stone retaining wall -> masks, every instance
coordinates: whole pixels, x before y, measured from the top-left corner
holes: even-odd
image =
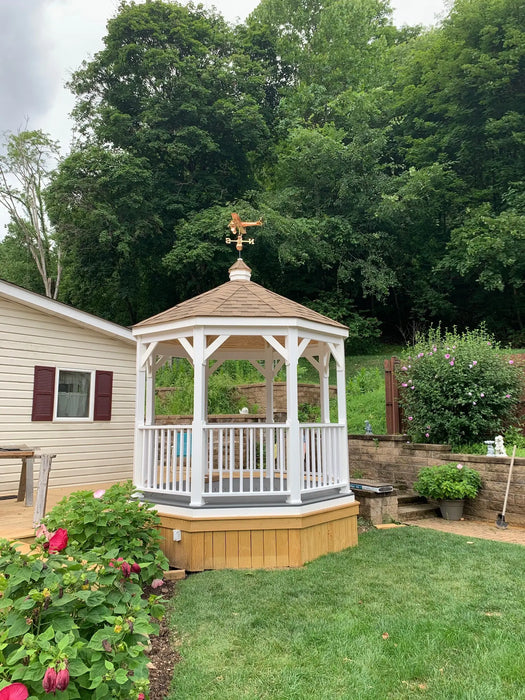
[[[469,519],[495,521],[503,506],[510,462],[510,457],[490,457],[479,455],[463,455],[452,453],[448,445],[408,444],[405,436],[358,436],[351,435],[348,439],[350,474],[356,477],[378,480],[393,484],[401,491],[411,489],[419,470],[425,466],[431,466],[448,462],[462,463],[480,472],[483,486],[476,499],[465,501],[465,517]],[[510,525],[525,527],[525,458],[515,458],[507,506],[506,519]]]
[[[264,410],[266,403],[264,383],[253,384],[237,385],[236,390],[243,398],[248,407],[256,405],[260,410]],[[300,383],[298,386],[298,404],[320,405],[320,385]],[[286,411],[286,382],[274,382],[273,388],[274,396],[274,411]],[[331,385],[329,389],[331,399],[337,395],[337,387]]]

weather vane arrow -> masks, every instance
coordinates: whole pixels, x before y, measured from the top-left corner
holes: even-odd
[[[239,258],[244,244],[249,244],[253,245],[255,241],[253,238],[243,239],[243,236],[246,235],[246,227],[259,226],[263,226],[263,221],[259,220],[255,222],[243,222],[237,213],[232,213],[232,218],[228,226],[230,230],[235,238],[226,237],[226,244],[236,243],[236,248],[239,252]]]

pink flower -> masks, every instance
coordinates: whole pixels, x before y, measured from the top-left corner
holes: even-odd
[[[51,692],[55,693],[57,686],[57,673],[54,667],[48,667],[43,678],[42,683],[43,689],[45,690],[46,694]]]
[[[477,405],[477,402],[475,401],[471,402],[474,404],[472,405]]]
[[[417,357],[420,358],[424,356],[424,353],[422,352],[420,352]]]
[[[505,397],[506,399],[507,397],[507,399],[511,397],[511,395],[510,394],[506,394]]]
[[[429,432],[425,433],[425,437],[429,438],[427,437],[429,437],[429,433],[427,433]]]
[[[44,548],[49,550],[50,554],[59,552],[66,548],[68,543],[68,535],[67,530],[63,528],[59,528],[53,535],[49,540],[49,542],[44,544]]]
[[[131,567],[129,563],[125,561],[123,561],[120,568],[123,573],[125,578],[129,578],[131,571]]]
[[[449,362],[450,366],[454,366],[455,362],[454,364],[454,360],[452,360]]]
[[[484,393],[481,393],[480,396],[481,397],[483,398],[485,395]]]
[[[133,563],[131,566],[131,572],[136,573],[140,573],[141,569],[140,565],[136,564],[138,563]]]
[[[36,538],[44,536],[49,541],[52,535],[51,534],[48,530],[46,526],[42,522],[36,530],[35,534]]]
[[[515,363],[514,362],[513,360],[509,360],[509,364],[511,365]]]
[[[408,416],[408,420],[411,421],[413,420],[413,416]]]
[[[433,351],[434,353],[437,352],[437,347],[433,347]]]
[[[476,366],[477,365],[477,361],[475,360],[473,360],[472,363],[473,366]]]
[[[160,587],[164,585],[164,583],[163,579],[154,579],[151,584],[151,587],[155,589]]]
[[[457,469],[461,470],[463,467],[463,465],[461,464],[457,464]]]
[[[139,693],[137,697],[137,700],[145,700],[145,696],[144,693]]]
[[[105,489],[99,489],[93,493],[93,495],[95,499],[99,499],[103,497],[106,491]]]
[[[445,354],[445,359],[449,359],[450,358],[450,354],[448,353]]]
[[[68,669],[64,668],[58,672],[57,676],[56,685],[56,689],[61,691],[66,689],[68,687],[70,679],[70,675]]]
[[[29,697],[29,692],[25,685],[21,683],[17,682],[9,685],[0,690],[0,700],[25,700]]]
[[[410,387],[412,391],[414,388],[415,390],[415,386],[414,385]]]
[[[405,388],[409,385],[406,383],[402,383],[402,387],[406,387]]]
[[[407,367],[405,366],[403,366],[402,369],[402,371],[407,371]]]

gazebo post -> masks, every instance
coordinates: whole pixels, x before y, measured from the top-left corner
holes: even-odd
[[[274,423],[273,410],[274,395],[273,368],[273,349],[269,344],[265,351],[264,366],[265,387],[266,409],[266,423]]]
[[[298,416],[298,383],[297,379],[298,357],[298,329],[293,327],[288,329],[286,340],[287,359],[286,363],[287,367],[286,385],[287,391],[287,417],[288,433],[287,456],[287,476],[290,494],[287,500],[288,504],[301,504],[301,489],[303,465],[302,460],[302,450],[300,444],[300,428]]]
[[[205,453],[204,429],[207,415],[206,396],[206,385],[207,377],[205,355],[205,335],[203,327],[194,328],[193,345],[194,385],[194,399],[191,446],[191,495],[190,506],[199,507],[203,505],[203,484]]]
[[[133,481],[139,488],[143,488],[143,471],[144,467],[143,462],[144,458],[143,443],[144,438],[142,430],[138,429],[144,424],[144,412],[146,384],[146,373],[145,369],[142,365],[142,359],[143,343],[139,341],[137,347],[137,368],[136,391],[135,414],[135,433],[134,464]]]
[[[155,419],[155,381],[154,356],[147,359],[146,382],[146,425],[154,425]]]
[[[345,372],[345,363],[344,340],[340,340],[335,346],[335,351],[334,355],[336,361],[337,389],[338,423],[346,426],[347,422],[346,395]],[[349,479],[348,468],[348,439],[346,433],[340,436],[340,456],[341,454],[340,474],[343,474],[346,485],[340,489],[340,493],[349,493],[350,489],[348,483]]]
[[[321,423],[330,423],[329,391],[329,367],[330,353],[329,349],[325,346],[319,358],[320,373],[321,409]]]

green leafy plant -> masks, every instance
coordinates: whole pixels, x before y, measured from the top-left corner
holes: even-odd
[[[149,635],[159,631],[150,618],[161,619],[164,609],[161,599],[154,595],[144,598],[137,573],[122,566],[118,560],[120,549],[100,548],[85,552],[66,550],[67,534],[64,528],[58,553],[34,544],[32,553],[22,555],[16,547],[4,540],[0,542],[0,687],[13,682],[22,682],[34,698],[59,691],[59,698],[111,698],[142,700],[148,696],[148,658],[143,651],[149,642]]]
[[[497,341],[483,327],[462,333],[455,331],[443,331],[438,327],[430,330],[426,336],[418,336],[415,344],[401,363],[398,378],[401,387],[400,402],[404,410],[407,434],[415,441],[423,442],[459,444],[479,442],[503,432],[505,427],[512,424],[521,391],[521,373],[512,360],[500,347]]]
[[[475,498],[482,485],[479,471],[457,463],[447,463],[442,465],[422,468],[418,474],[417,480],[413,486],[414,490],[424,497],[434,500],[452,500],[468,498]]]
[[[80,551],[85,552],[99,547],[109,551],[118,551],[118,555],[130,564],[136,563],[140,564],[139,580],[144,583],[148,583],[157,578],[162,578],[162,572],[167,570],[169,565],[165,556],[160,549],[159,517],[153,505],[134,498],[134,488],[131,482],[116,484],[105,490],[95,491],[78,491],[61,500],[43,519],[43,523],[49,532],[61,527],[67,527],[69,540],[68,552]]]

